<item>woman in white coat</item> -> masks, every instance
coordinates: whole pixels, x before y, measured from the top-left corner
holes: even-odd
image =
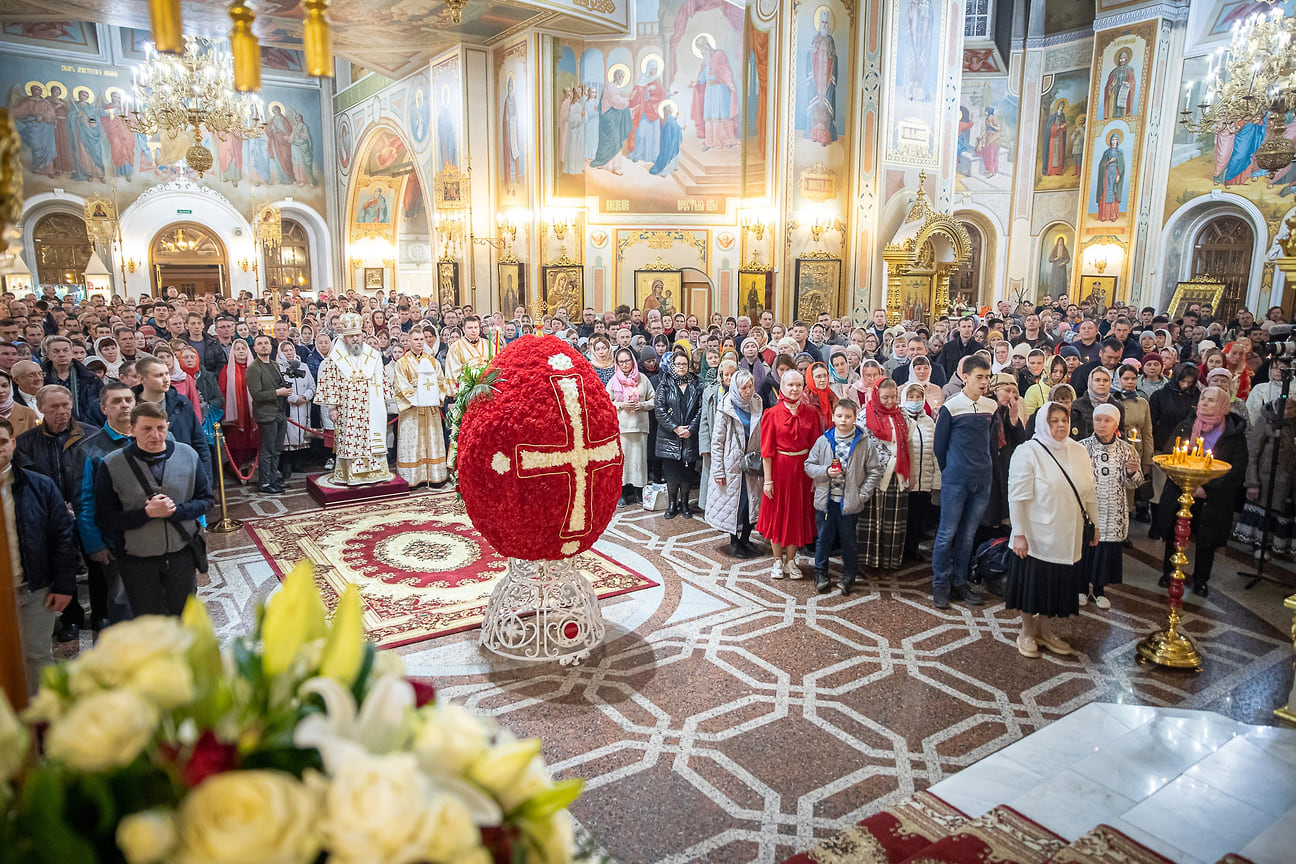
[[[281,469],[285,478],[293,472],[302,470],[302,466],[293,453],[306,450],[311,444],[310,415],[316,384],[307,365],[297,359],[296,346],[291,341],[285,340],[279,344],[278,363],[287,385],[292,391],[287,399],[287,427],[281,460]]]
[[[728,393],[718,401],[711,441],[711,461],[710,484],[704,518],[710,526],[729,535],[730,543],[720,550],[726,556],[743,559],[760,557],[763,553],[750,544],[749,537],[758,517],[763,487],[763,473],[748,473],[743,470],[745,454],[754,453],[753,461],[760,465],[760,428],[763,406],[751,372],[741,369],[733,374]]]
[[[634,353],[623,347],[616,352],[614,360],[616,371],[606,386],[614,406],[617,410],[623,458],[623,492],[619,504],[625,506],[642,500],[642,490],[647,482],[647,467],[649,426],[655,403],[655,390],[647,375],[640,373]]]
[[[1085,521],[1095,522],[1098,511],[1092,468],[1086,448],[1070,438],[1071,414],[1064,406],[1049,401],[1039,410],[1034,438],[1017,448],[1010,463],[1008,489],[1013,553],[1010,557],[1005,594],[1005,607],[1020,611],[1023,629],[1016,642],[1021,655],[1037,659],[1040,645],[1059,655],[1071,654],[1071,646],[1052,632],[1050,619],[1076,615],[1079,608],[1077,586],[1081,580],[1077,566],[1082,557]]]

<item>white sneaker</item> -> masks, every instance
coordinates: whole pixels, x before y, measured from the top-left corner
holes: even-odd
[[[771,578],[775,580],[782,580],[788,577],[780,561],[776,561],[773,565],[771,572]]]
[[[1099,610],[1108,610],[1111,606],[1110,600],[1105,596],[1100,596],[1095,599],[1095,604]]]
[[[1082,593],[1077,596],[1079,596],[1078,605],[1082,607],[1086,606],[1089,598],[1087,594]]]
[[[801,580],[805,578],[804,574],[794,559],[786,562],[784,570],[787,577],[793,580]]]

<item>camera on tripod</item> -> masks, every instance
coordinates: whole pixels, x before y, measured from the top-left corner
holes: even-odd
[[[1296,340],[1293,340],[1293,325],[1278,325],[1270,328],[1268,341],[1253,346],[1254,352],[1263,359],[1281,359],[1291,360],[1296,358]]]
[[[292,360],[288,365],[283,374],[285,378],[301,379],[306,377],[307,370],[301,367],[301,361],[297,360]]]

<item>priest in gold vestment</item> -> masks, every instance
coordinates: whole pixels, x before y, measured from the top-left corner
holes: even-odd
[[[484,368],[488,365],[492,357],[490,342],[481,335],[481,319],[474,315],[465,318],[462,323],[463,337],[454,342],[448,350],[446,360],[446,372],[450,382],[451,394],[458,389],[463,371],[470,367]]]
[[[414,328],[409,333],[409,349],[395,364],[395,392],[399,414],[397,437],[397,473],[413,487],[423,483],[440,484],[448,478],[447,454],[442,429],[441,405],[445,397],[450,392],[449,379],[445,377],[435,355],[427,351],[422,329]]]
[[[326,359],[320,366],[316,402],[328,408],[328,414],[335,426],[335,467],[330,479],[334,484],[351,486],[385,482],[391,479],[385,439],[386,423],[386,400],[396,398],[383,374],[383,363],[377,351],[363,342],[362,318],[353,312],[340,316],[339,325],[340,335]]]

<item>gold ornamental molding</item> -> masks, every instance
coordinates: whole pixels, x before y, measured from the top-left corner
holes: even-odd
[[[887,269],[887,300],[888,324],[898,323],[907,312],[916,318],[928,319],[937,316],[949,305],[949,281],[951,274],[971,259],[972,245],[966,228],[950,214],[937,212],[931,207],[924,190],[926,174],[922,171],[915,199],[904,222],[883,250],[883,259]]]
[[[659,255],[654,262],[642,266],[636,269],[648,271],[673,271],[679,269],[673,265],[663,261],[662,257]]]
[[[0,108],[0,254],[8,250],[10,236],[21,220],[23,197],[23,179],[20,153],[21,140],[6,108]]]

